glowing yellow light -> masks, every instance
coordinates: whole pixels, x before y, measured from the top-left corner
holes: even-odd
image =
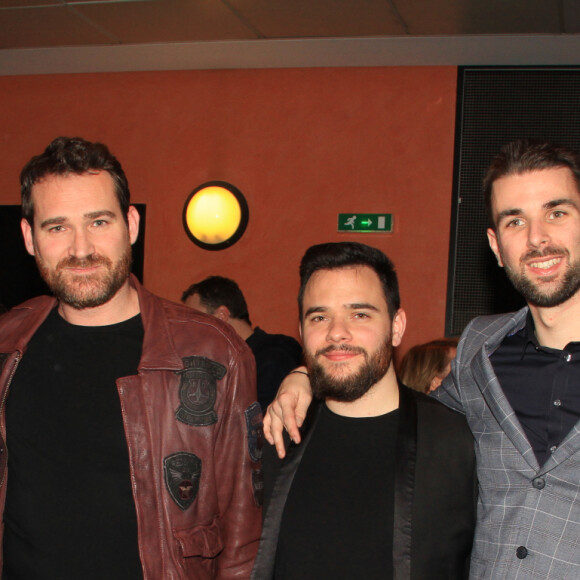
[[[186,210],[186,218],[187,226],[193,236],[206,244],[219,244],[232,237],[238,228],[241,218],[241,210],[239,202],[233,194],[225,188],[217,186],[208,186],[197,192],[190,200]]]

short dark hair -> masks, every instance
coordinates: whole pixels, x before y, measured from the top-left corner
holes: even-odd
[[[495,229],[492,211],[492,195],[494,182],[503,177],[526,173],[532,171],[559,168],[568,168],[572,172],[577,188],[580,194],[580,154],[574,150],[546,141],[537,141],[526,139],[521,139],[505,144],[499,153],[493,160],[489,167],[483,180],[483,190],[485,206],[489,227]]]
[[[34,216],[34,210],[31,194],[33,186],[50,175],[65,176],[72,174],[79,175],[96,171],[107,171],[113,180],[116,194],[124,219],[128,223],[128,213],[130,202],[130,193],[127,179],[121,165],[104,144],[90,142],[78,137],[58,137],[51,142],[42,154],[32,157],[20,173],[22,213],[22,217],[32,225]]]
[[[210,276],[200,282],[192,284],[188,289],[183,292],[181,300],[184,304],[188,298],[195,294],[199,294],[201,303],[213,314],[218,307],[223,305],[229,309],[230,314],[233,318],[243,320],[251,325],[247,305],[244,297],[239,287],[235,281],[221,276]]]
[[[367,245],[355,242],[337,242],[320,244],[312,246],[305,252],[300,265],[300,287],[298,297],[300,320],[303,316],[303,299],[306,286],[311,276],[318,270],[333,270],[353,266],[366,266],[371,268],[379,277],[387,304],[389,315],[393,318],[400,307],[400,301],[398,281],[393,263],[384,253],[377,249]]]

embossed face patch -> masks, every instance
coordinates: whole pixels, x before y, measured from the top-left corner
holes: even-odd
[[[261,459],[262,455],[263,439],[263,421],[261,408],[258,402],[254,402],[245,412],[249,452],[252,461],[257,462]]]
[[[217,393],[217,381],[224,377],[227,369],[222,365],[204,357],[197,356],[183,357],[184,370],[178,372],[181,376],[179,392],[180,405],[176,412],[176,419],[190,426],[206,426],[217,422],[217,414],[214,409]]]
[[[186,452],[177,452],[163,459],[165,483],[170,495],[177,505],[183,510],[187,509],[193,502],[197,496],[201,474],[202,462],[195,454]]]

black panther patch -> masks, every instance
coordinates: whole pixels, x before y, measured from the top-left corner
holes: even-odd
[[[248,440],[249,453],[252,461],[257,462],[261,459],[262,455],[263,439],[263,424],[261,407],[258,402],[254,402],[245,412]]]
[[[261,469],[259,470],[252,470],[252,485],[255,503],[259,507],[263,505],[264,493],[264,487],[263,474]]]
[[[177,452],[163,459],[165,482],[169,493],[174,501],[182,510],[186,510],[193,502],[197,496],[201,474],[202,461],[195,454],[184,452]]]
[[[214,409],[217,393],[217,381],[225,376],[226,368],[222,365],[204,357],[197,356],[183,357],[184,370],[178,372],[181,376],[179,391],[180,405],[176,412],[176,416],[179,421],[191,426],[206,426],[217,422],[217,414]]]

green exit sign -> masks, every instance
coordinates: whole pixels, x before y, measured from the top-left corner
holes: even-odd
[[[393,221],[392,214],[363,214],[352,213],[348,214],[338,214],[338,232],[369,232],[378,233],[376,232],[392,233]]]

